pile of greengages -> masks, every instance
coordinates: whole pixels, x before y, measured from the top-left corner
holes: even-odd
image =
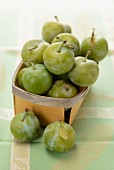
[[[18,83],[19,87],[31,93],[38,95],[45,95],[50,97],[61,98],[71,98],[75,96],[79,93],[79,87],[86,87],[90,86],[95,83],[98,77],[99,73],[99,67],[98,63],[107,55],[108,49],[108,44],[105,38],[100,37],[95,35],[95,30],[94,28],[90,37],[84,38],[80,46],[78,39],[71,33],[71,27],[68,25],[64,25],[58,22],[58,18],[56,16],[57,22],[49,22],[45,23],[42,29],[42,34],[43,40],[37,40],[37,39],[26,42],[22,49],[21,55],[23,62],[25,66],[18,74]],[[61,121],[57,121],[47,126],[44,132],[44,142],[47,148],[60,152],[68,151],[74,146],[75,140],[75,133],[73,129],[70,125],[66,123]],[[40,124],[38,119],[28,108],[22,113],[15,116],[12,121],[10,128],[12,133],[18,140],[23,141],[30,141],[36,138],[39,134],[40,128]]]

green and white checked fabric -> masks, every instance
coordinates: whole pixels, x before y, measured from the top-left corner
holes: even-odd
[[[42,0],[42,2],[38,2],[34,0],[31,3],[25,0],[15,1],[13,0],[9,2],[5,0],[0,2],[0,170],[114,170],[114,93],[114,35],[113,37],[114,24],[113,20],[114,16],[113,8],[114,4],[113,0],[106,1],[92,0],[80,1],[76,0],[66,1],[62,1]],[[41,29],[44,22],[48,20],[53,20],[53,15],[58,15],[61,21],[61,22],[68,23],[73,27],[73,34],[79,39],[80,43],[84,37],[90,35],[93,27],[96,29],[96,33],[107,38],[109,44],[110,52],[104,60],[99,64],[100,70],[100,74],[98,80],[92,87],[77,115],[72,125],[76,132],[77,136],[77,140],[74,148],[70,152],[61,154],[50,151],[44,147],[42,135],[43,133],[43,128],[39,137],[39,138],[28,144],[18,143],[14,140],[10,132],[10,121],[13,116],[13,108],[12,83],[12,78],[14,71],[21,59],[20,51],[23,45],[27,40],[34,39],[41,39]]]

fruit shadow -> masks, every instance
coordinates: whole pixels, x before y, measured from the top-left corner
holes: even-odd
[[[46,153],[51,157],[52,157],[53,160],[53,158],[59,160],[62,158],[64,158],[64,159],[70,156],[72,156],[72,155],[77,149],[76,145],[74,145],[72,149],[66,152],[58,152],[51,150],[49,150],[49,149],[45,147],[45,146],[44,144],[45,149],[44,147]]]
[[[31,144],[34,143],[43,143],[43,137],[44,129],[45,128],[41,127],[40,132],[37,138],[35,139],[30,142]]]

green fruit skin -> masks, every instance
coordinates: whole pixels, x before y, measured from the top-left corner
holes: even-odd
[[[40,94],[38,95],[46,93],[48,91],[52,84],[52,74],[49,72],[48,71],[44,65],[42,64],[35,64],[34,66],[35,68],[32,67],[32,66],[28,69],[29,70],[25,72],[23,76],[23,83],[24,87],[26,90],[27,91],[34,94]]]
[[[34,114],[33,112],[29,111],[25,119],[24,118],[24,122],[23,119],[26,114],[26,112],[22,112],[22,113],[16,115],[11,121],[10,126],[10,130],[13,136],[17,139],[22,142],[28,142],[33,140],[38,137],[38,136],[40,132],[40,123],[38,119]]]
[[[67,82],[63,80],[58,80],[54,82],[51,88],[48,92],[48,96],[58,98],[71,98],[78,94],[78,91],[76,87],[70,83]]]
[[[37,62],[38,64],[42,64],[43,62],[43,54],[45,50],[49,45],[50,44],[46,42],[41,40],[31,40],[27,42],[26,42],[22,49],[21,53],[22,59],[25,65],[27,66],[31,66],[31,63],[29,62],[33,61],[35,65]],[[35,47],[37,48],[30,50],[32,51],[28,50],[34,47]]]
[[[44,24],[42,30],[42,34],[43,40],[44,40],[49,43],[51,43],[54,37],[63,32],[64,32],[64,28],[62,24],[55,22],[48,22]]]
[[[20,71],[19,72],[17,76],[17,79],[19,87],[23,89],[24,89],[23,80],[23,76],[26,71],[27,69],[28,71],[28,68],[24,68]]]
[[[75,64],[73,68],[68,74],[71,81],[75,84],[82,87],[87,87],[93,84],[97,80],[99,73],[99,68],[96,62],[92,60],[86,59],[86,63],[85,61],[85,57],[76,57],[75,60]]]
[[[74,129],[68,124],[62,121],[61,120],[61,125],[67,130],[68,134],[68,140],[66,140],[62,138],[61,137],[59,134],[60,125],[60,121],[55,121],[57,122],[52,123],[46,127],[45,132],[44,130],[43,138],[45,146],[49,149],[53,151],[60,152],[66,152],[72,149],[75,143],[76,137],[76,135]]]
[[[82,56],[86,56],[87,51],[91,51],[91,53],[88,57],[88,59],[91,59],[97,62],[98,62],[104,59],[108,52],[108,44],[106,40],[106,39],[99,37],[95,36],[94,41],[95,39],[95,43],[92,47],[91,42],[91,37],[86,38],[82,41],[81,48],[81,52]]]
[[[32,69],[30,67],[26,67],[21,70],[19,72],[17,76],[18,86],[23,89],[24,89],[23,81],[23,77],[24,73],[30,69]]]
[[[64,26],[64,33],[71,33],[72,31],[70,25],[67,24],[62,26]]]
[[[76,37],[69,33],[62,33],[57,36],[63,40],[68,41],[66,42],[74,48],[74,50],[73,48],[74,54],[74,56],[78,56],[80,53],[80,45],[78,39]],[[55,37],[52,42],[53,43],[59,42],[62,40],[60,40]]]
[[[44,64],[48,70],[52,73],[56,75],[64,74],[71,70],[73,66],[75,61],[74,56],[74,54],[71,49],[70,51],[67,47],[63,46],[60,53],[58,51],[61,45],[61,42],[59,42],[57,43],[51,44],[45,51],[43,56]]]

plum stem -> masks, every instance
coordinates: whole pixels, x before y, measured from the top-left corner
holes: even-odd
[[[29,108],[25,108],[25,112],[29,112],[31,110]]]
[[[59,20],[57,16],[54,16],[56,20],[56,22],[59,22]]]
[[[69,86],[67,85],[65,85],[65,90],[68,91],[69,91]]]
[[[30,111],[27,107],[25,110],[24,118],[23,116],[22,123],[24,121],[27,116],[29,111]]]
[[[91,51],[87,51],[85,58],[85,63],[88,57],[91,53]]]
[[[94,38],[95,32],[95,28],[92,28],[93,32],[92,33],[92,38]]]
[[[92,31],[91,39],[90,43],[92,47],[94,46],[95,42],[94,35],[95,37],[95,28],[92,28],[93,32]]]
[[[58,36],[56,36],[56,40],[57,39],[60,41],[65,41],[62,39]]]
[[[24,115],[23,119],[22,120],[23,123],[25,119],[26,118],[28,114],[27,111]]]
[[[38,47],[37,44],[36,46],[29,48],[29,50],[30,52]]]
[[[67,47],[71,49],[74,49],[71,45],[67,43],[67,40],[64,40],[57,36],[56,39],[60,40],[62,42],[60,47],[58,51],[59,54],[61,51],[61,47],[62,49],[63,44]]]
[[[67,40],[64,40],[57,36],[56,39],[61,40],[59,41],[64,41],[64,45],[68,47],[69,48],[74,49],[74,47],[72,45],[68,44]]]
[[[73,45],[71,45],[67,43],[66,42],[66,47],[67,47],[73,50],[75,48],[71,46]]]
[[[36,69],[35,66],[33,59],[32,61],[31,59],[30,63],[34,71]]]
[[[59,48],[57,52],[60,53],[63,45],[64,43],[64,41],[62,41]]]

